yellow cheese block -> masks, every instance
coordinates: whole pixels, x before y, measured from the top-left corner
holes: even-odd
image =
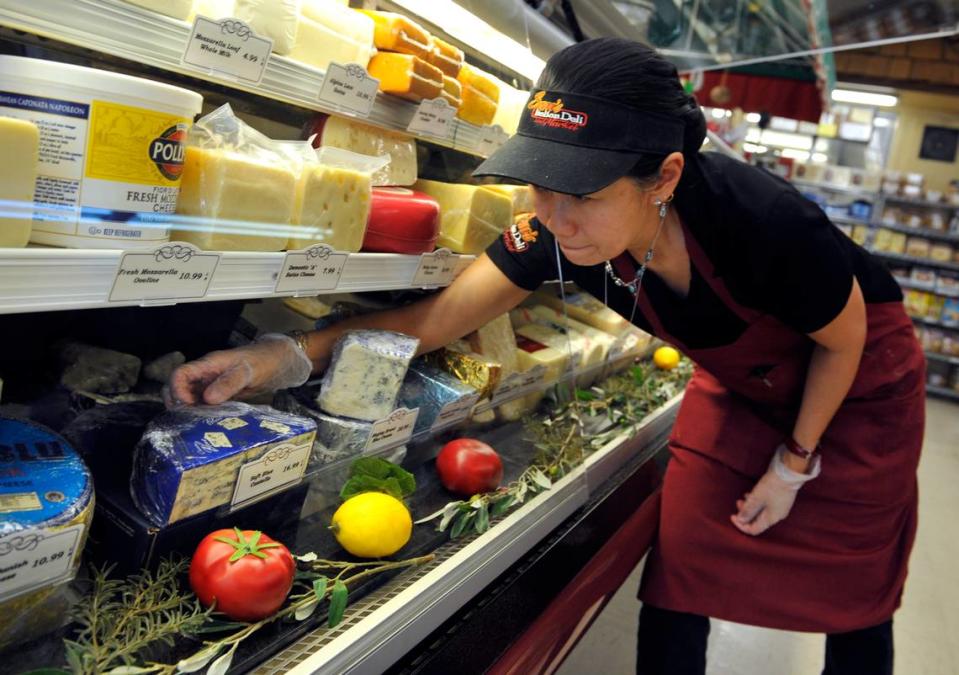
[[[527,214],[533,212],[532,197],[531,191],[528,186],[510,185],[489,185],[484,187],[486,187],[509,197],[512,203],[513,215]]]
[[[517,353],[517,345],[508,314],[502,314],[477,330],[468,337],[468,341],[472,350],[501,364],[501,380],[520,371]],[[496,409],[497,416],[501,419],[509,421],[518,419],[528,411],[528,407],[521,398],[503,404]]]
[[[413,187],[431,196],[439,202],[441,225],[437,246],[448,248],[456,253],[481,254],[511,223],[512,205],[508,197],[487,188],[461,184],[451,184],[428,180],[419,180]]]
[[[183,241],[207,250],[275,251],[284,250],[290,235],[295,193],[296,177],[291,169],[257,162],[239,154],[188,146],[186,150],[177,209],[178,214],[198,217],[194,228],[173,230],[170,240]]]
[[[399,96],[414,101],[438,98],[444,90],[443,72],[419,57],[408,54],[381,52],[372,57],[368,65],[369,74],[379,80],[379,87],[381,91]]]
[[[432,49],[429,56],[429,62],[441,70],[447,76],[456,78],[464,62],[464,54],[462,50],[434,36],[432,39]]]
[[[587,358],[585,338],[574,331],[568,331],[557,325],[553,326],[542,323],[529,323],[515,328],[516,339],[522,343],[524,338],[547,346],[567,355],[568,359],[566,366],[568,372],[582,369],[586,364]]]
[[[418,24],[406,17],[396,13],[368,10],[356,10],[370,17],[375,22],[375,45],[377,49],[415,55],[424,60],[429,59],[432,48],[432,39],[429,33]]]
[[[499,102],[500,88],[495,79],[490,75],[474,67],[464,63],[457,76],[460,82],[465,86],[469,85],[476,89],[479,93],[489,99],[495,104]]]
[[[527,91],[519,90],[505,83],[497,81],[500,91],[496,112],[492,124],[498,125],[509,135],[515,134],[522,116],[525,112],[529,96]]]
[[[517,359],[520,372],[525,372],[540,365],[545,369],[544,384],[549,387],[559,381],[567,370],[569,359],[568,351],[562,351],[522,336],[517,336]],[[522,398],[526,411],[533,411],[545,395],[545,390],[532,393]]]
[[[390,155],[390,164],[373,174],[373,186],[411,186],[416,182],[417,174],[416,145],[412,138],[400,133],[381,129],[340,117],[332,116],[325,121],[319,140],[321,145],[335,147],[366,155]]]
[[[333,62],[343,65],[354,63],[366,67],[375,50],[373,46],[374,23],[369,17],[328,0],[305,0],[302,4],[296,43],[289,55],[290,58],[324,70]]]
[[[459,78],[463,88],[461,105],[457,112],[457,117],[469,123],[481,126],[491,124],[494,120],[498,104],[472,84]]]
[[[339,168],[317,165],[305,169],[301,174],[297,183],[293,214],[293,225],[298,229],[303,229],[303,233],[289,239],[287,249],[301,249],[316,244],[325,244],[339,251],[359,252],[362,246],[371,204],[371,183],[369,174]]]
[[[458,109],[462,103],[462,87],[458,80],[453,77],[445,75],[443,77],[444,88],[441,95],[452,107]]]
[[[0,165],[0,247],[24,247],[29,242],[32,226],[32,205],[38,169],[39,129],[33,122],[0,116],[0,146],[3,150],[4,160]]]

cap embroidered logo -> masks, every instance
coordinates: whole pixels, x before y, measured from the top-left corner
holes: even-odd
[[[573,131],[577,131],[588,124],[588,115],[583,112],[569,110],[565,108],[562,98],[552,101],[544,100],[546,91],[538,91],[532,98],[527,106],[532,121],[543,126],[557,127]]]

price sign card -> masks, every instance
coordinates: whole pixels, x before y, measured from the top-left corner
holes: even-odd
[[[369,117],[372,109],[379,86],[379,80],[370,76],[362,65],[354,64],[341,65],[332,62],[327,69],[319,95],[320,102],[335,109],[349,112],[363,118]]]
[[[262,79],[273,45],[272,39],[259,36],[243,21],[233,18],[225,18],[217,21],[198,15],[195,19],[190,37],[181,60],[185,64],[204,71],[215,71],[242,80],[258,84]]]
[[[0,603],[41,587],[68,580],[72,576],[75,557],[79,554],[78,547],[84,528],[82,523],[53,532],[39,528],[22,530],[0,537]]]
[[[450,284],[454,277],[454,273],[459,261],[459,256],[453,253],[448,249],[442,248],[434,252],[421,254],[420,262],[413,278],[412,285],[420,287],[443,286]]]
[[[205,297],[220,259],[220,253],[204,252],[189,244],[173,242],[161,246],[151,251],[131,251],[122,254],[108,301],[113,302],[195,299]]]
[[[545,366],[539,365],[527,371],[520,373],[513,373],[502,381],[493,394],[491,403],[494,407],[500,404],[527,394],[543,389],[546,371]]]
[[[444,99],[439,98],[421,101],[407,129],[409,133],[416,135],[427,136],[445,140],[451,137],[456,110]]]
[[[385,418],[374,423],[365,450],[372,451],[404,444],[411,438],[418,415],[419,408],[411,410],[404,408],[399,408]]]
[[[440,410],[431,428],[431,433],[447,426],[451,426],[465,420],[470,414],[473,408],[479,400],[480,395],[478,391],[477,393],[447,404]]]
[[[297,484],[303,476],[308,464],[312,447],[312,435],[309,441],[298,445],[287,443],[280,444],[258,459],[245,464],[240,468],[231,503],[231,511],[261,500],[270,495]]]
[[[286,255],[276,282],[275,293],[293,292],[298,293],[311,293],[336,290],[349,254],[336,251],[329,246],[320,244],[301,251],[290,251]]]
[[[510,137],[498,124],[491,126],[485,126],[481,128],[477,149],[478,154],[488,157],[501,147]]]

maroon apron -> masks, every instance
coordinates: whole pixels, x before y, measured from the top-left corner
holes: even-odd
[[[794,428],[814,341],[774,317],[737,304],[685,224],[684,233],[691,262],[725,305],[748,324],[736,342],[717,348],[691,349],[668,333],[644,293],[638,303],[659,337],[676,346],[697,364],[669,441],[671,457],[664,479],[659,534],[647,561],[639,599],[657,607],[778,629],[817,632],[846,632],[887,621],[899,605],[917,525],[917,468],[923,437],[925,401],[925,360],[910,320],[899,302],[867,305],[868,330],[862,361],[850,391],[821,439],[822,474],[800,490],[790,515],[759,536],[744,535],[729,521],[738,501],[765,472],[774,450]],[[625,254],[615,261],[620,277],[632,278],[636,265]]]

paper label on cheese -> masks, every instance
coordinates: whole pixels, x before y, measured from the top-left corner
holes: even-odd
[[[229,448],[233,446],[229,439],[224,433],[218,432],[208,432],[204,434],[204,440],[213,447],[222,448]]]
[[[438,413],[431,428],[431,433],[434,433],[445,427],[454,425],[468,418],[480,397],[480,392],[475,394],[469,395],[445,405]]]
[[[271,421],[266,420],[261,422],[259,426],[262,428],[274,431],[278,433],[285,434],[290,433],[291,429],[290,427],[284,424],[279,422]]]
[[[258,501],[300,482],[306,470],[312,448],[312,441],[298,445],[285,443],[278,445],[256,460],[246,463],[240,468],[231,503],[231,510],[238,509]]]
[[[273,47],[272,39],[259,36],[244,22],[234,18],[225,18],[218,21],[197,15],[186,48],[181,58],[182,63],[205,72],[214,71],[247,82],[257,83],[261,81]]]
[[[314,295],[318,292],[335,290],[347,261],[349,253],[338,252],[328,246],[320,244],[308,248],[302,251],[290,251],[286,255],[276,282],[275,293],[295,292],[295,294],[304,293]]]
[[[420,409],[409,410],[405,408],[399,408],[385,418],[374,423],[367,441],[365,451],[372,451],[404,444],[410,440]]]
[[[55,530],[36,528],[21,530],[0,537],[0,603],[41,587],[45,587],[70,579],[74,572],[74,561],[79,552],[79,543],[86,525],[78,524]]]
[[[445,140],[450,138],[454,125],[455,110],[444,98],[426,99],[421,101],[408,126],[407,131],[412,134],[432,137]]]
[[[219,422],[218,425],[228,430],[232,430],[240,428],[247,426],[247,422],[238,418],[235,417],[231,418],[227,418]]]
[[[442,248],[434,252],[422,254],[419,265],[413,277],[412,285],[422,287],[449,285],[453,279],[455,271],[459,262],[459,256],[452,253],[449,249]]]
[[[500,148],[509,139],[509,135],[498,125],[481,127],[476,149],[477,153],[482,156],[487,157]]]
[[[363,118],[369,117],[379,86],[379,80],[369,75],[365,68],[358,64],[341,65],[337,63],[330,63],[326,71],[323,83],[319,95],[319,99],[321,103],[338,111],[344,111]]]
[[[220,260],[220,253],[201,251],[189,244],[172,242],[146,252],[141,251],[127,252],[122,254],[108,300],[112,302],[145,301],[156,301],[203,298],[206,294]]]

